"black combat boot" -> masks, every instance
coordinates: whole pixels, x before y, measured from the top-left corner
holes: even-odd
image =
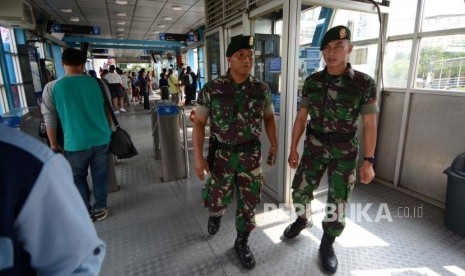
[[[221,217],[222,216],[210,216],[208,222],[208,233],[211,235],[215,235],[218,231],[220,227]]]
[[[250,232],[239,232],[238,230],[237,238],[236,238],[234,247],[240,259],[242,266],[247,269],[253,269],[255,266],[256,262],[252,252],[251,252],[249,247],[248,244],[248,238],[250,234]]]
[[[302,230],[313,225],[312,220],[308,220],[305,218],[297,217],[296,221],[288,226],[284,231],[283,235],[285,236],[283,237],[290,238],[288,239],[294,238],[299,235]]]
[[[320,246],[319,250],[324,270],[331,274],[336,272],[338,264],[338,261],[334,251],[333,244],[336,238],[331,236],[325,232],[323,235]]]

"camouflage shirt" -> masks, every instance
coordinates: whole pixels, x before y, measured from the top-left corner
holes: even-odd
[[[262,130],[262,122],[265,114],[274,112],[269,86],[265,83],[250,75],[247,81],[242,84],[236,84],[232,79],[228,70],[228,74],[206,83],[199,93],[197,102],[196,113],[205,115],[210,118],[210,131],[219,141],[224,143],[239,144],[247,142],[253,139],[258,139]]]
[[[322,132],[333,132],[342,133],[357,132],[358,115],[362,114],[377,113],[379,110],[376,104],[376,86],[374,80],[366,74],[352,69],[349,62],[347,68],[344,74],[340,76],[332,76],[328,74],[326,68],[322,71],[313,74],[306,78],[303,88],[301,107],[308,109],[311,118],[310,125],[312,129]]]

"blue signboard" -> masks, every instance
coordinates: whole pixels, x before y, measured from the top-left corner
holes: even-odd
[[[272,58],[270,61],[269,72],[272,73],[280,73],[281,71],[281,58],[279,57],[275,57],[277,58]]]
[[[305,63],[305,65],[307,69],[310,68],[318,68],[320,63],[320,60],[318,59],[303,59],[303,60]]]
[[[280,94],[274,93],[272,95],[272,100],[274,108],[275,114],[279,115],[280,113]]]
[[[320,52],[319,47],[305,47],[300,49],[300,58],[321,59],[320,58]]]
[[[101,32],[100,27],[96,26],[93,26],[92,29],[92,33],[90,34],[95,35],[101,35]]]

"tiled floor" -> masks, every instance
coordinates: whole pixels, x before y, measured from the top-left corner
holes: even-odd
[[[321,222],[325,197],[316,198],[312,206],[315,225],[293,240],[285,240],[281,233],[294,218],[289,208],[272,209],[267,203],[274,204],[266,195],[257,209],[257,229],[251,234],[250,245],[258,263],[254,270],[248,271],[242,268],[232,245],[236,236],[234,224],[235,204],[230,207],[224,217],[219,233],[213,237],[208,234],[206,228],[208,215],[202,206],[200,195],[202,184],[191,171],[191,178],[168,182],[161,182],[161,162],[154,159],[150,114],[143,111],[141,106],[132,106],[129,113],[118,117],[122,126],[130,132],[140,154],[132,159],[117,161],[116,172],[120,191],[109,194],[110,215],[106,220],[95,223],[99,236],[107,243],[107,253],[101,273],[106,276],[129,275],[324,275],[319,265],[318,252],[319,241],[322,235]],[[347,225],[342,236],[336,240],[335,248],[339,261],[338,275],[465,275],[465,238],[453,233],[443,225],[443,210],[380,184],[374,183],[370,185],[359,185],[355,188],[347,214]],[[191,149],[189,153],[190,164],[194,165]]]

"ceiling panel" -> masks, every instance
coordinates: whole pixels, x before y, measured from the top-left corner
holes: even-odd
[[[179,33],[185,34],[205,24],[204,13],[204,0],[126,0],[128,5],[120,5],[115,3],[115,0],[27,0],[33,4],[36,9],[45,14],[57,23],[65,24],[99,26],[101,31],[101,35],[95,38],[110,38],[117,39],[119,33],[122,33],[124,39],[138,40],[144,40],[148,39],[155,40],[159,40],[159,32]],[[121,49],[115,49],[110,51],[118,57],[136,57],[142,55],[143,50]],[[65,13],[59,10],[63,8],[72,8],[72,13]],[[126,16],[120,17],[115,15],[118,12],[125,12]],[[74,17],[78,17],[80,21],[75,23],[69,20]],[[173,10],[172,5],[180,6],[181,10]],[[119,22],[125,22],[124,26],[117,24]],[[171,20],[165,20],[164,17],[171,17]],[[166,27],[157,27],[161,24]],[[118,29],[125,29],[119,32]]]

